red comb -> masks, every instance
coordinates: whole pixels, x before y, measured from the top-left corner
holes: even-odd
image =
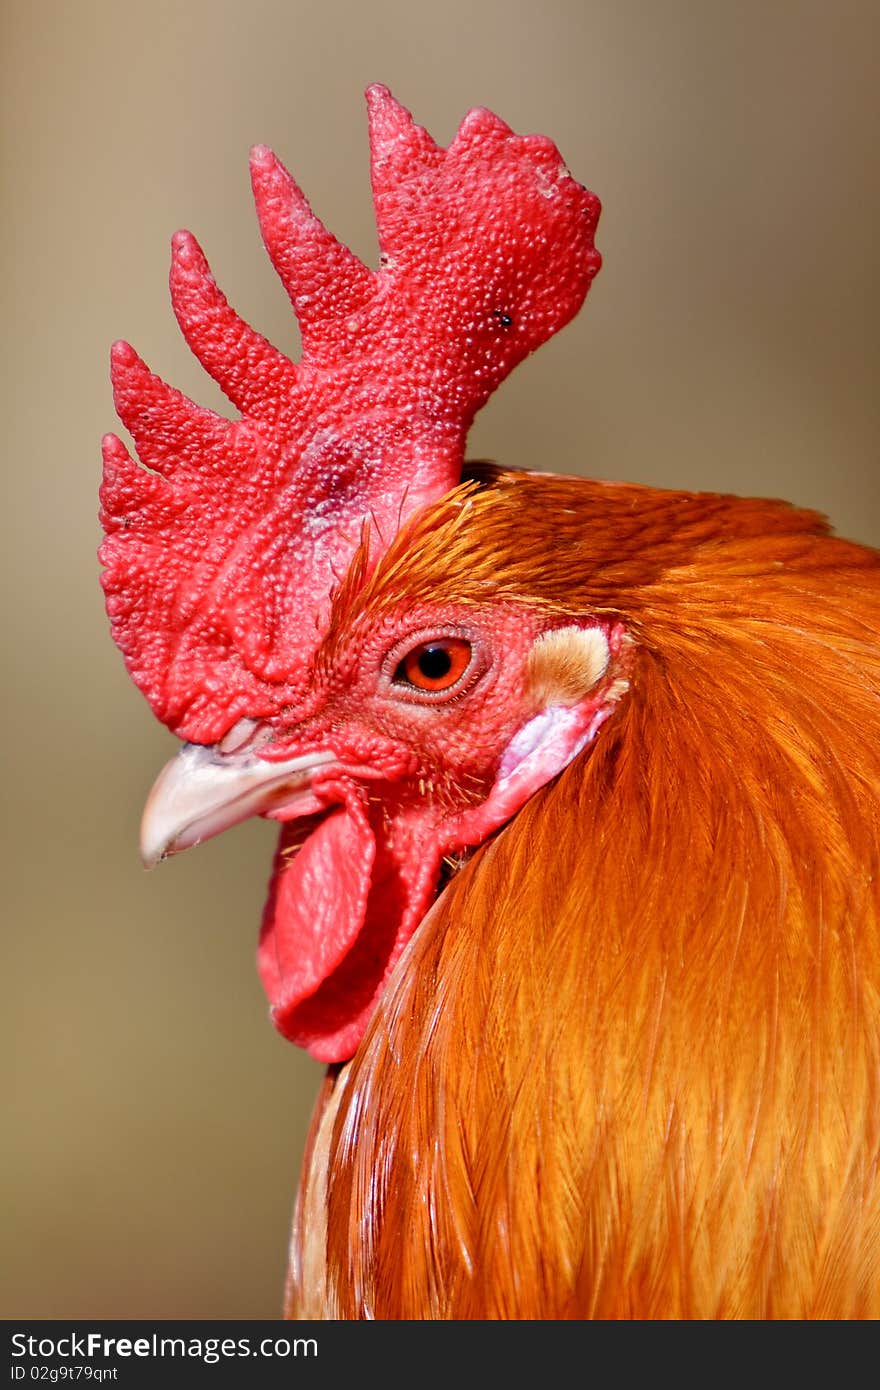
[[[235,423],[197,405],[153,375],[126,343],[113,346],[112,371],[116,406],[146,468],[135,464],[118,437],[105,437],[102,501],[104,585],[112,628],[132,676],[158,715],[175,733],[199,743],[215,742],[241,715],[264,719],[292,701],[319,638],[331,589],[344,573],[368,522],[381,550],[408,513],[445,493],[460,477],[465,437],[474,415],[509,370],[575,315],[601,262],[592,242],[600,202],[570,177],[553,143],[541,136],[518,136],[487,110],[470,111],[448,150],[441,149],[383,86],[368,90],[374,200],[381,252],[381,268],[372,272],[324,228],[283,166],[262,146],[252,152],[254,197],[265,243],[303,330],[303,358],[296,365],[236,315],[216,285],[195,238],[183,231],[174,236],[170,294],[179,324],[192,350],[242,415]]]

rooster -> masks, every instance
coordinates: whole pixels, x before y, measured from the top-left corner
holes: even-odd
[[[472,111],[444,151],[382,87],[368,91],[381,267],[371,272],[325,230],[275,156],[257,147],[251,167],[264,240],[303,328],[303,360],[295,365],[234,314],[190,234],[175,237],[171,281],[174,309],[190,346],[242,414],[234,423],[200,408],[155,377],[125,343],[113,348],[115,402],[148,473],[113,435],[105,439],[103,579],[114,636],[152,709],[187,744],[159,777],[144,815],[142,851],[150,865],[256,813],[282,822],[257,959],[276,1028],[328,1065],[306,1151],[292,1238],[286,1315],[309,1318],[843,1318],[880,1316],[880,555],[832,536],[823,518],[780,502],[665,491],[461,463],[472,416],[512,367],[577,313],[596,271],[597,200],[571,178],[550,140],[517,136],[491,112]]]

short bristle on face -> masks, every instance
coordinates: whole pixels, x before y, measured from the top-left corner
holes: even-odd
[[[296,365],[238,317],[218,288],[195,238],[183,231],[174,238],[170,288],[176,316],[190,347],[242,415],[235,422],[198,406],[153,374],[126,343],[113,347],[112,369],[116,406],[145,468],[134,462],[118,437],[105,437],[102,500],[104,585],[112,629],[133,678],[160,719],[181,738],[213,743],[241,718],[268,719],[301,698],[312,658],[328,622],[330,595],[369,531],[373,563],[408,515],[446,493],[459,480],[467,431],[476,412],[512,368],[575,315],[600,264],[592,242],[600,203],[569,175],[555,146],[542,136],[517,136],[492,113],[476,109],[466,117],[448,149],[441,149],[382,86],[368,91],[374,198],[381,254],[380,269],[371,271],[325,229],[282,164],[263,146],[252,152],[253,188],[263,239],[301,325],[304,355]]]

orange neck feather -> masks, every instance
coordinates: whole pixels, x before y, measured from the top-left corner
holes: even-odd
[[[630,692],[588,752],[532,801],[447,887],[412,942],[357,1056],[338,1078],[323,1140],[328,1173],[324,1310],[341,1317],[880,1317],[880,808],[880,556],[829,537],[816,517],[780,505],[505,476],[469,499],[470,568],[446,545],[450,573],[433,579],[468,594],[491,582],[473,553],[489,554],[505,601],[622,613],[639,648]],[[293,1310],[315,1314],[314,1289],[294,1291]],[[555,564],[532,549],[536,529],[547,546],[553,517]]]

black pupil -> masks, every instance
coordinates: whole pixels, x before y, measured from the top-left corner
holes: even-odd
[[[452,664],[452,659],[449,653],[443,646],[437,645],[425,646],[418,658],[418,667],[421,673],[426,679],[433,680],[441,679],[450,672]]]

